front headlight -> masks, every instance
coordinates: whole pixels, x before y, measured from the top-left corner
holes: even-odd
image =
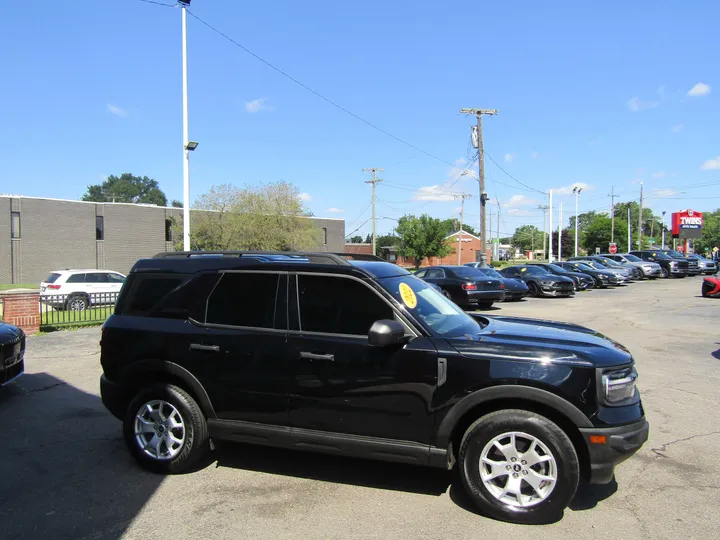
[[[673,268],[677,268],[678,264],[676,261],[672,261],[670,264],[671,267]]]
[[[541,285],[546,286],[551,286],[555,283],[553,281],[549,281],[541,280]]]
[[[609,279],[609,277],[608,276],[603,274],[599,274],[600,279],[603,281],[608,281]]]
[[[603,373],[602,377],[603,397],[606,403],[611,404],[616,404],[630,400],[635,396],[638,373],[633,365],[622,369],[610,371]]]

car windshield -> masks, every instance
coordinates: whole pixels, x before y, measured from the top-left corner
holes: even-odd
[[[623,266],[619,263],[613,260],[606,258],[601,258],[603,259],[599,259],[596,261],[607,267],[620,267]]]
[[[504,276],[497,271],[497,270],[490,268],[479,268],[478,270],[487,276],[499,279],[504,279]]]
[[[672,250],[668,250],[664,252],[672,258],[685,258],[685,256],[681,253],[677,251]]]
[[[562,273],[566,273],[568,270],[557,265],[553,264],[546,264],[542,267],[549,269],[553,271]]]
[[[406,309],[416,317],[431,334],[448,338],[470,336],[477,334],[483,329],[482,325],[435,289],[420,279],[413,276],[398,276],[378,279],[378,283],[398,301]]]
[[[643,260],[636,256],[628,254],[629,255],[623,255],[623,256],[627,261],[632,262],[643,262],[641,261]]]
[[[661,252],[651,252],[651,255],[655,258],[659,260],[672,260],[672,257]]]
[[[575,263],[575,267],[581,270],[588,271],[596,270],[597,269],[590,265],[585,263]]]
[[[548,274],[547,270],[541,267],[537,266],[525,266],[519,268],[520,272],[529,274],[534,275]]]

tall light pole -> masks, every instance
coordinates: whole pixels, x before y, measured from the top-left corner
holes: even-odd
[[[547,212],[550,206],[546,205],[539,205],[538,208],[543,211],[543,259],[547,261]]]
[[[562,231],[563,215],[562,217],[563,203],[560,201],[559,208],[558,231],[559,235],[558,236],[558,261],[562,261]]]
[[[183,90],[183,251],[190,251],[190,196],[189,173],[189,156],[190,148],[188,148],[189,142],[188,111],[188,75],[187,52],[187,16],[186,9],[190,4],[191,0],[178,0],[182,13],[182,80]]]
[[[575,194],[575,235],[574,256],[577,257],[578,255],[578,222],[579,218],[578,209],[578,204],[579,196],[583,188],[578,188],[577,186],[573,188],[573,194]]]
[[[666,249],[666,234],[665,219],[666,211],[662,211],[662,249]]]
[[[549,244],[549,249],[548,262],[551,263],[553,262],[553,244],[552,240],[553,222],[553,215],[552,194],[552,190],[549,190],[549,225],[548,230],[550,231]]]
[[[362,168],[363,172],[371,172],[371,180],[364,182],[372,185],[372,254],[376,256],[376,185],[384,180],[376,178],[376,172],[384,172],[383,168],[372,167],[370,168]]]

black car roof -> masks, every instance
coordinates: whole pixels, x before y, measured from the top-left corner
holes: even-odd
[[[130,273],[143,273],[154,272],[187,274],[208,271],[237,270],[273,270],[336,273],[374,279],[394,276],[411,275],[408,271],[398,266],[371,255],[316,252],[279,252],[233,251],[209,252],[176,252],[160,253],[153,258],[141,259],[136,262]]]

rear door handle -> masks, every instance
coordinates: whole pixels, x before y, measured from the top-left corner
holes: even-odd
[[[208,345],[192,343],[189,345],[190,350],[204,351],[215,352],[219,352],[221,348],[217,345]]]
[[[306,352],[300,352],[300,358],[303,359],[315,360],[330,361],[334,361],[334,354],[321,354]]]

